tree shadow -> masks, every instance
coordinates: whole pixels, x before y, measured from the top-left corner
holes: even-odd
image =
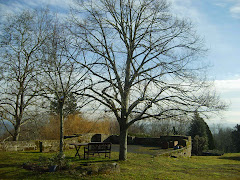
[[[104,161],[110,161],[115,160],[114,156],[111,154],[109,159],[108,155],[106,158],[104,154],[97,154],[97,153],[93,155],[89,155],[89,157],[87,160],[87,155],[85,159],[84,158],[84,154],[85,153],[81,152],[79,153],[80,157],[79,156],[75,156],[72,152],[72,154],[66,154],[65,159],[69,160],[73,162],[83,161],[81,162],[90,161],[99,161],[97,160]],[[112,152],[114,152],[113,150]]]
[[[105,163],[113,162],[117,162],[120,160],[92,160],[86,161],[87,160],[80,162],[80,165],[84,165],[94,163],[104,163],[107,162]]]
[[[80,158],[80,159],[77,157],[66,157],[66,159],[71,161],[72,162],[79,162],[81,164],[95,163],[104,162],[116,162],[120,160],[115,159],[103,158],[99,159],[99,157],[95,157],[91,157],[88,159]]]
[[[28,152],[27,151],[22,153],[28,153],[31,154],[29,153],[38,154],[44,154],[41,152],[30,152],[32,151]]]
[[[18,164],[2,164],[1,162],[0,167],[0,168],[4,168],[13,167],[22,167]]]
[[[151,150],[158,151],[162,149],[160,148],[150,148],[152,149],[148,149]]]
[[[219,157],[219,159],[223,159],[230,160],[240,161],[240,156],[234,156],[232,157]]]

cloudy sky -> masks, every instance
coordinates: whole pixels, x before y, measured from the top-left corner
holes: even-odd
[[[196,28],[198,34],[204,38],[206,45],[209,50],[207,57],[205,57],[212,67],[209,72],[209,77],[215,80],[216,89],[223,100],[230,104],[229,110],[223,113],[222,116],[215,116],[210,119],[210,123],[218,123],[229,124],[233,126],[240,123],[240,48],[240,0],[168,0],[172,3],[175,13],[179,16],[191,19]],[[47,6],[62,15],[68,11],[68,7],[72,5],[74,0],[0,0],[0,17],[4,17],[4,14],[9,13],[13,13],[21,11],[22,9],[43,7]]]
[[[222,99],[226,102],[230,104],[228,111],[222,113],[222,116],[215,116],[210,119],[210,123],[224,123],[233,126],[240,123],[240,52],[240,0],[203,0],[199,1],[195,0],[171,0],[175,10],[178,15],[192,19],[192,20],[195,25],[199,35],[200,35],[205,39],[206,45],[209,50],[207,55],[207,59],[212,67],[209,72],[210,78],[214,79],[216,88]]]

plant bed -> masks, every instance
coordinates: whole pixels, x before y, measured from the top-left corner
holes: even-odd
[[[93,161],[89,162],[85,162],[80,165],[72,164],[70,165],[68,160],[64,158],[59,158],[59,155],[55,155],[49,158],[41,156],[40,156],[38,160],[34,160],[38,162],[29,162],[31,161],[22,164],[22,168],[31,171],[39,173],[55,172],[55,171],[70,175],[74,174],[81,177],[91,175],[106,174],[119,173],[120,169],[119,165],[115,162],[95,162]]]
[[[26,162],[28,163],[24,163],[22,166],[24,169],[33,171],[42,172],[48,172],[49,170],[48,166],[47,165],[43,166],[45,165],[41,165],[37,163]]]
[[[83,164],[80,166],[69,166],[69,168],[67,169],[60,169],[62,170],[60,171],[65,171],[65,173],[74,174],[78,174],[78,176],[96,175],[103,174],[110,174],[115,173],[113,174],[120,173],[120,168],[118,164],[116,163],[85,163],[87,164]],[[28,162],[23,164],[23,168],[27,170],[43,173],[48,172],[53,172],[58,171],[60,170],[57,165],[54,170],[50,168],[53,168],[53,166],[43,165],[38,164],[40,163],[32,163]]]
[[[80,166],[76,167],[76,171],[77,170],[80,172],[82,172],[82,174],[87,175],[92,175],[105,174],[120,173],[120,168],[118,164],[114,162],[112,163],[87,163]]]
[[[63,157],[59,157],[59,155],[55,155],[49,158],[45,158],[47,157],[40,156],[37,163],[35,162],[29,162],[23,163],[22,167],[25,169],[34,171],[43,172],[53,172],[61,170],[66,170],[70,168],[69,161]]]

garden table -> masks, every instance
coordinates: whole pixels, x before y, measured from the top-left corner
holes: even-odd
[[[87,143],[71,143],[68,145],[74,145],[76,150],[75,158],[77,156],[79,156],[79,160],[80,158],[80,157],[79,151],[81,147],[82,146],[86,146],[89,144]]]

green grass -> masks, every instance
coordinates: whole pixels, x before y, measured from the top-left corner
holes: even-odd
[[[0,152],[0,179],[76,179],[111,179],[118,180],[129,179],[152,179],[198,179],[240,179],[240,154],[226,154],[222,156],[212,156],[199,157],[195,156],[190,158],[173,158],[161,156],[155,157],[149,155],[128,153],[128,161],[119,162],[121,170],[120,174],[99,175],[95,176],[81,177],[77,171],[68,171],[49,173],[42,173],[26,170],[22,168],[22,164],[27,161],[36,162],[38,161],[39,156],[51,157],[54,154],[50,153],[26,152]],[[74,158],[75,150],[65,151],[66,156],[71,162],[72,165],[79,166],[83,163],[89,162],[108,162],[117,161],[118,157],[118,153],[113,152],[110,161],[108,158],[94,157],[87,160],[79,160],[78,158]]]

